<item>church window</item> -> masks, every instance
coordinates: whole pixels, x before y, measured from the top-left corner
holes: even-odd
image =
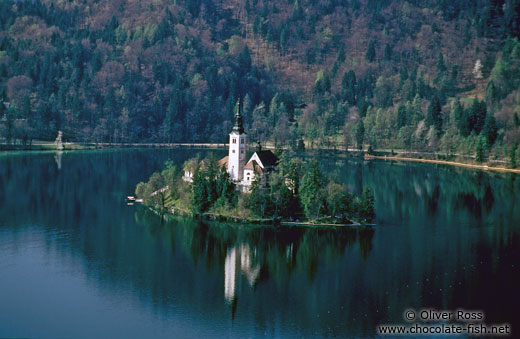
[[[232,150],[232,153],[235,153],[235,150]]]
[[[236,144],[236,138],[233,138],[232,141],[233,144]]]

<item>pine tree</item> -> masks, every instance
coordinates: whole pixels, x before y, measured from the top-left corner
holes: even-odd
[[[384,53],[384,60],[389,61],[391,61],[392,57],[392,49],[390,45],[390,44],[387,43],[385,46]]]
[[[514,143],[511,147],[509,152],[510,160],[510,167],[514,169],[517,165],[516,158],[516,152],[518,145],[518,143]]]
[[[439,53],[437,63],[437,72],[443,74],[446,70],[446,66],[444,60],[443,54],[440,51]]]
[[[376,55],[375,46],[375,42],[372,40],[371,40],[368,45],[365,57],[367,61],[372,62],[375,60]]]
[[[281,32],[280,33],[279,45],[283,55],[287,54],[286,53],[287,47],[287,32],[285,28],[282,28]]]
[[[269,215],[269,198],[267,194],[266,195],[266,190],[261,188],[259,182],[256,178],[252,183],[251,188],[249,199],[249,207],[252,211],[254,213],[258,216],[262,218]]]
[[[300,188],[299,195],[301,201],[305,212],[308,218],[316,218],[319,214],[321,207],[320,197],[319,192],[321,188],[323,179],[321,171],[320,171],[318,162],[314,159],[312,159],[302,180]]]
[[[473,116],[473,130],[478,134],[480,133],[484,125],[486,120],[487,110],[486,102],[484,101],[480,101],[477,99],[475,99],[472,105],[471,109]]]
[[[370,187],[365,187],[361,196],[360,202],[359,213],[362,218],[370,222],[375,216],[375,198],[373,193]]]
[[[453,107],[453,118],[454,118],[456,122],[458,122],[462,119],[464,112],[463,107],[460,102],[461,101],[457,99]]]
[[[252,63],[249,49],[246,45],[238,57],[239,77],[240,77],[248,73],[251,69],[251,67]]]
[[[356,140],[358,149],[361,150],[363,147],[364,140],[365,134],[365,130],[364,125],[362,120],[360,120],[357,126],[356,131]]]
[[[22,106],[20,111],[20,115],[22,118],[31,119],[31,108],[30,99],[28,95],[25,95],[23,99]]]
[[[484,161],[484,152],[485,148],[484,143],[485,143],[482,137],[478,137],[477,140],[476,151],[475,156],[475,160],[480,163]]]
[[[226,203],[230,203],[234,200],[236,191],[235,186],[230,179],[229,174],[225,168],[221,167],[216,179],[216,185],[215,183],[217,198],[217,203],[221,205]]]
[[[497,138],[498,134],[498,126],[497,128],[495,117],[491,114],[486,115],[486,120],[484,126],[482,130],[482,134],[485,136],[488,147],[492,147],[495,142]]]
[[[400,128],[406,125],[407,121],[407,115],[406,108],[404,105],[400,105],[398,108],[397,115],[397,126]]]
[[[355,72],[352,70],[350,70],[344,74],[342,81],[342,90],[344,99],[351,105],[355,105],[356,103],[356,88],[357,84]]]
[[[432,100],[428,109],[428,112],[427,121],[429,125],[433,125],[439,135],[442,133],[443,118],[442,113],[440,102],[438,97],[434,96]]]
[[[345,53],[345,49],[343,45],[342,44],[338,53],[336,61],[337,63],[341,63],[345,62],[346,57]]]
[[[207,184],[205,178],[205,173],[200,169],[196,169],[193,175],[192,189],[191,206],[193,212],[199,214],[197,213],[202,213],[206,211],[208,207],[208,193],[206,188]]]

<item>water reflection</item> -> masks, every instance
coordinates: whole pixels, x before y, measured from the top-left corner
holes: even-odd
[[[259,264],[253,265],[253,259],[256,255],[256,251],[252,251],[248,244],[243,244],[229,248],[225,260],[224,274],[225,274],[224,292],[225,300],[232,304],[236,298],[236,289],[241,287],[242,277],[245,277],[250,287],[254,287],[259,275],[261,268]]]
[[[57,151],[55,154],[54,158],[57,166],[58,170],[61,170],[62,165],[62,161],[63,151]]]
[[[70,319],[70,337],[82,336],[76,331],[90,322],[95,327],[114,327],[114,335],[133,322],[144,328],[165,328],[165,333],[153,333],[159,337],[184,330],[179,324],[190,323],[192,328],[211,328],[205,335],[220,336],[286,335],[299,336],[373,336],[376,323],[399,322],[406,307],[465,308],[483,309],[489,321],[516,323],[513,313],[520,302],[518,258],[520,254],[520,182],[515,175],[490,174],[447,167],[372,161],[369,166],[357,160],[322,161],[324,170],[332,173],[358,195],[365,184],[375,191],[378,228],[370,229],[275,228],[202,222],[184,218],[169,218],[163,222],[154,214],[138,206],[127,206],[122,199],[132,193],[136,183],[147,178],[169,158],[180,164],[195,153],[190,150],[125,150],[103,152],[63,153],[59,164],[54,154],[0,156],[0,244],[2,277],[40,274],[14,283],[0,278],[0,298],[10,312],[0,311],[0,337],[21,333],[5,331],[15,323],[37,332],[46,326],[50,337],[67,324],[52,319],[41,325],[25,316],[12,295],[19,295],[19,287],[33,300],[40,300],[41,281],[53,281],[49,286],[68,286],[44,291],[50,297],[36,309],[34,318],[47,319],[46,314],[70,315],[60,310],[73,307],[68,301],[71,294],[86,312]],[[119,305],[111,316],[97,318],[93,305],[96,294],[116,298],[105,308],[114,309],[113,303]],[[175,319],[156,327],[153,319]],[[75,287],[83,283],[94,289],[82,292]],[[34,257],[42,257],[38,265],[28,265]],[[61,277],[58,285],[53,280]]]

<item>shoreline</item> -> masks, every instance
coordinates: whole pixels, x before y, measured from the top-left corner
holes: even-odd
[[[69,142],[63,143],[64,148],[59,150],[54,142],[36,142],[29,145],[0,143],[0,151],[49,151],[53,152],[62,151],[100,150],[105,149],[134,148],[188,148],[211,149],[217,149],[226,148],[228,145],[224,143],[102,143],[88,142],[84,143],[78,142]]]
[[[5,152],[17,152],[21,151],[38,152],[48,152],[97,150],[125,148],[174,148],[211,149],[225,149],[229,145],[225,143],[80,143],[70,142],[64,143],[64,150],[57,150],[55,142],[37,142],[30,145],[14,145],[0,144],[0,153]],[[458,167],[463,167],[471,169],[490,170],[499,172],[520,174],[520,167],[515,169],[497,166],[491,166],[484,164],[478,164],[455,161],[451,161],[394,155],[371,155],[362,150],[349,149],[348,153],[353,154],[354,153],[364,154],[365,160],[377,159],[395,161],[416,162],[446,165]],[[347,154],[346,152],[338,148],[319,148],[305,150],[302,154],[316,155],[320,156],[320,152],[327,151],[333,151],[335,156],[342,157]],[[444,154],[432,152],[416,152],[420,155],[435,156],[443,156]],[[380,153],[391,152],[386,150],[375,150],[374,153]],[[264,147],[267,149],[275,149],[269,144]],[[506,162],[503,158],[499,162]],[[399,155],[399,150],[394,151]]]
[[[210,221],[225,222],[240,224],[259,225],[281,227],[279,226],[288,227],[320,227],[359,228],[371,228],[377,225],[375,224],[365,224],[349,219],[350,224],[340,223],[336,224],[330,223],[314,223],[306,221],[307,222],[295,222],[272,219],[263,219],[221,215],[208,212],[201,214],[194,214],[178,207],[170,207],[165,211],[161,211],[153,207],[141,203],[143,207],[162,217],[166,215],[185,217],[190,217],[194,219]]]
[[[397,156],[381,156],[365,154],[365,159],[369,160],[372,159],[388,160],[393,161],[418,162],[423,163],[437,164],[453,166],[458,167],[462,167],[474,169],[486,170],[490,170],[499,172],[520,174],[520,169],[513,169],[502,167],[497,167],[485,165],[484,164],[480,165],[460,162],[442,160],[428,159],[416,158]]]

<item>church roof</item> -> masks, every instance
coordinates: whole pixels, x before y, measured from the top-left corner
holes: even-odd
[[[220,159],[218,163],[219,167],[225,167],[227,168],[229,156],[226,156],[221,159]]]
[[[255,172],[253,173],[263,174],[263,171],[261,166],[254,160],[250,160],[245,166],[244,169],[252,170]]]
[[[245,131],[243,125],[241,111],[241,101],[239,100],[237,104],[238,105],[236,114],[235,115],[235,125],[234,125],[232,130],[233,132],[237,132],[241,134],[245,134]]]
[[[262,167],[273,167],[277,165],[278,159],[271,150],[263,150],[261,151],[254,152],[256,153],[261,163]]]

